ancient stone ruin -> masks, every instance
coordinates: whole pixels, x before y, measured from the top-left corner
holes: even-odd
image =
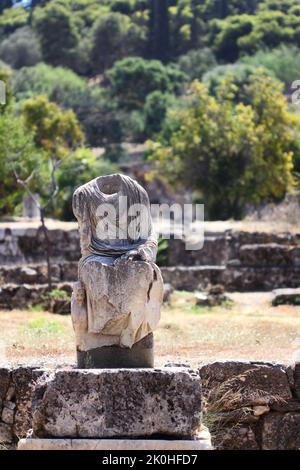
[[[73,226],[49,229],[52,252],[51,274],[54,287],[66,292],[68,297],[46,307],[52,311],[63,314],[72,313],[77,353],[77,366],[52,370],[36,367],[0,367],[0,448],[13,449],[96,449],[127,450],[146,449],[197,450],[204,449],[295,450],[300,448],[299,432],[300,420],[300,364],[290,366],[265,362],[221,361],[199,365],[194,368],[180,364],[154,368],[154,333],[159,321],[161,303],[174,289],[201,290],[210,285],[209,291],[198,295],[197,301],[200,306],[223,301],[226,291],[274,290],[273,305],[290,303],[299,305],[300,259],[300,234],[253,233],[229,231],[217,233],[206,232],[204,250],[187,252],[183,240],[169,240],[165,264],[159,268],[155,265],[157,242],[151,220],[148,197],[144,190],[132,180],[121,175],[96,179],[79,188],[74,195],[74,211],[78,221],[79,233]],[[44,240],[40,228],[7,228],[0,230],[0,309],[25,308],[47,299],[47,272],[44,260]],[[136,219],[129,235],[125,230],[133,221],[120,216],[116,225],[126,236],[120,240],[105,235],[107,202],[120,213],[119,195],[128,197],[132,204],[144,203],[145,209],[143,220],[148,232],[142,236]],[[162,276],[168,289],[163,293]]]

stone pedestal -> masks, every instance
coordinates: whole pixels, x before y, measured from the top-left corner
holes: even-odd
[[[186,368],[163,368],[161,369],[121,369],[59,370],[46,377],[37,384],[33,400],[35,404],[32,421],[33,433],[30,438],[20,441],[18,448],[22,450],[171,450],[202,450],[211,448],[210,435],[201,425],[201,383],[198,371]]]
[[[197,435],[201,422],[201,386],[200,377],[197,371],[184,368],[163,368],[161,369],[101,369],[79,370],[58,370],[36,387],[35,407],[32,423],[34,436],[40,438],[118,438],[151,438],[151,436],[166,436],[181,439],[194,439]]]

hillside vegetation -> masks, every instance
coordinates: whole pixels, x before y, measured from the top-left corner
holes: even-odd
[[[96,175],[116,171],[126,152],[122,146],[124,142],[148,143],[146,158],[152,161],[154,173],[175,187],[187,187],[194,191],[195,200],[204,202],[210,218],[242,217],[247,205],[280,200],[297,187],[300,164],[300,109],[291,103],[292,83],[300,78],[300,6],[298,0],[30,0],[21,2],[2,0],[0,7],[0,79],[6,83],[6,105],[0,107],[0,214],[20,214],[23,189],[17,185],[14,172],[26,179],[31,174],[30,187],[46,199],[53,167],[58,167],[57,175],[61,195],[47,208],[50,215],[65,219],[71,218],[70,197],[75,187]],[[97,147],[105,149],[100,159],[91,149]]]

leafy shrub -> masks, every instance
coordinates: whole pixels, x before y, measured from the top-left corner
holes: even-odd
[[[33,31],[27,27],[18,29],[0,44],[0,58],[12,67],[18,69],[24,66],[32,66],[40,62],[42,57],[39,42]]]

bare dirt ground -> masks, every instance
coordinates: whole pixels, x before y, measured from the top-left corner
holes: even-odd
[[[175,292],[171,304],[163,307],[161,323],[155,335],[156,341],[155,353],[157,366],[163,365],[170,361],[175,362],[185,361],[194,366],[202,362],[220,359],[239,359],[273,361],[289,364],[300,359],[300,307],[287,306],[271,307],[271,293],[236,293],[230,295],[234,303],[212,308],[195,307],[195,294],[183,292]],[[74,338],[70,315],[62,316],[40,311],[4,311],[0,312],[0,364],[28,364],[55,367],[75,364]]]

